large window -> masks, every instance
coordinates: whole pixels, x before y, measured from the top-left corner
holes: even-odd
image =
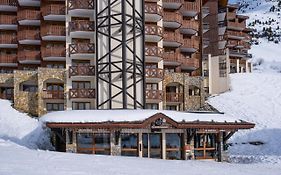
[[[197,133],[194,138],[195,158],[198,159],[215,159],[216,157],[216,134],[214,133]]]
[[[48,112],[55,111],[63,111],[64,109],[64,103],[47,103],[46,106]]]
[[[157,158],[161,159],[162,157],[162,138],[160,133],[152,133],[146,134],[148,133],[143,133],[142,136],[142,145],[143,151],[142,149],[143,154],[142,156],[144,157]]]
[[[226,77],[227,75],[227,65],[226,58],[219,58],[219,76],[222,77]]]
[[[90,110],[91,109],[91,105],[90,102],[73,102],[72,105],[72,109],[75,110]]]
[[[182,143],[181,141],[182,135],[178,133],[167,133],[166,136],[166,159],[173,159],[180,160],[182,158],[181,151]]]
[[[159,105],[158,104],[148,103],[146,105],[146,109],[151,109],[158,110],[159,109]]]
[[[72,82],[72,88],[75,89],[90,89],[91,87],[91,83],[88,81],[76,81]]]
[[[63,84],[59,84],[47,83],[47,90],[50,91],[64,91],[64,85]]]
[[[93,154],[110,155],[110,134],[108,133],[94,133],[96,134],[88,133],[78,133],[77,136],[77,152],[80,153]]]
[[[36,85],[23,85],[23,91],[28,92],[37,92],[38,88],[38,86]]]
[[[138,156],[138,134],[131,134],[123,133],[125,134],[121,134],[121,155],[124,156]]]

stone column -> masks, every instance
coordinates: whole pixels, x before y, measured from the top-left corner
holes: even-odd
[[[240,72],[239,66],[240,67],[239,59],[235,60],[237,61],[236,66],[237,66],[236,69],[237,73],[241,73]]]

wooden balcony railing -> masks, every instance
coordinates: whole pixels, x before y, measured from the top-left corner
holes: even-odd
[[[184,99],[183,101],[184,97],[184,94],[183,93],[179,93],[169,92],[170,93],[166,93],[166,101],[168,102],[183,103]]]
[[[199,21],[191,20],[184,20],[183,19],[181,28],[188,29],[192,29],[196,31],[199,31]]]
[[[181,34],[177,31],[165,31],[164,34],[164,41],[174,42],[183,43],[183,39]]]
[[[177,52],[164,52],[163,57],[164,61],[171,62],[180,62],[178,61],[180,57],[180,54]]]
[[[163,91],[161,90],[146,90],[146,99],[149,100],[163,100]]]
[[[16,25],[17,23],[17,16],[10,15],[4,14],[0,14],[0,24],[5,24],[14,25],[12,24]]]
[[[153,25],[147,24],[149,25],[145,25],[145,34],[148,35],[152,35],[163,36],[163,28],[159,26],[155,25]]]
[[[70,44],[69,47],[69,53],[72,54],[91,54],[95,53],[95,45],[92,43],[78,43],[76,44]]]
[[[79,9],[94,9],[94,0],[68,0],[68,7],[67,5],[68,10]]]
[[[55,90],[57,91],[53,90],[44,90],[42,94],[42,98],[45,99],[64,99],[64,91],[62,90]]]
[[[18,37],[17,35],[18,40],[40,40],[40,31],[37,29],[20,29],[18,32]]]
[[[165,3],[183,3],[184,0],[162,0],[164,4]]]
[[[182,22],[182,15],[178,13],[173,12],[165,11],[163,16],[163,20],[167,22],[176,22],[181,24]]]
[[[196,1],[191,2],[193,1],[184,1],[182,8],[183,11],[190,11],[199,13],[200,11],[200,0],[194,0]]]
[[[70,89],[69,92],[69,97],[72,98],[95,98],[95,89]]]
[[[4,33],[0,35],[0,43],[3,44],[17,44],[17,37],[16,33]]]
[[[63,4],[47,4],[41,7],[42,16],[53,15],[65,15],[65,5]]]
[[[18,5],[18,1],[16,0],[0,0],[0,5],[4,5],[13,6],[17,6]]]
[[[227,34],[229,36],[243,37],[247,36],[245,34],[245,33],[237,31],[227,31],[226,35]]]
[[[17,13],[17,20],[40,20],[41,14],[40,16],[40,12],[39,10],[25,9],[21,9],[23,10],[19,10]]]
[[[66,36],[66,29],[64,25],[50,24],[43,24],[41,28],[41,36]]]
[[[185,48],[190,48],[199,49],[200,41],[199,42],[200,38],[201,37],[197,37],[198,36],[194,37],[190,38],[192,39],[188,38],[184,38],[183,40],[183,44],[182,47]]]
[[[0,54],[0,63],[17,63],[17,55],[15,54]]]
[[[197,58],[186,58],[183,56],[182,58],[181,56],[180,62],[181,62],[183,66],[194,67],[195,68],[199,68],[199,59]]]
[[[236,15],[236,12],[227,12],[227,19],[235,19]]]
[[[238,23],[240,22],[233,22],[229,21],[227,25],[230,27],[237,28],[246,28],[246,23],[244,22]]]
[[[163,79],[164,75],[164,73],[163,69],[157,68],[146,68],[146,78],[156,78]]]
[[[23,61],[30,60],[37,61],[41,59],[40,56],[40,51],[32,50],[19,50],[18,53],[18,59],[19,61]]]
[[[93,31],[95,30],[95,26],[94,21],[84,20],[77,20],[69,22],[69,30],[72,31]]]
[[[156,3],[145,3],[145,13],[150,14],[156,14],[162,16],[163,16],[163,10],[161,6]]]
[[[43,46],[45,47],[41,47],[41,51],[42,57],[65,57],[66,55],[66,51],[65,47],[56,47],[58,46],[49,47]]]
[[[163,58],[164,49],[159,47],[153,46],[146,46],[145,49],[145,56],[151,56]]]
[[[95,74],[95,66],[70,66],[69,69],[69,74],[70,78],[72,76],[94,76]]]

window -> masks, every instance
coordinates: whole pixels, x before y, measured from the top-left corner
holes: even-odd
[[[177,106],[166,106],[166,110],[172,110],[176,111],[177,110]]]
[[[121,155],[124,156],[138,156],[138,134],[131,134],[123,133],[125,134],[121,134]]]
[[[65,68],[65,65],[63,64],[47,64],[46,67],[49,68],[61,69]]]
[[[37,92],[38,89],[37,85],[23,85],[23,91],[28,92]]]
[[[47,90],[50,91],[64,91],[64,85],[62,84],[54,84],[48,83],[47,86]]]
[[[90,102],[73,102],[72,105],[72,109],[75,110],[90,110],[91,108]]]
[[[152,104],[147,103],[146,105],[146,109],[151,109],[158,110],[159,109],[159,105],[158,104],[154,104],[150,103]]]
[[[48,112],[55,111],[63,111],[64,109],[64,103],[47,103],[46,106]]]
[[[77,152],[79,153],[92,154],[93,152],[93,134],[91,133],[78,133],[77,136]]]
[[[219,61],[219,76],[222,77],[226,77],[227,75],[227,68],[226,59],[225,58],[221,58],[220,56]]]
[[[198,159],[215,159],[216,157],[216,134],[214,133],[197,133],[194,137],[194,150],[195,158]]]
[[[110,155],[110,134],[104,133],[95,133],[94,136],[94,152],[92,153],[97,154],[106,155]]]
[[[192,85],[193,86],[189,86],[189,96],[200,96],[200,88],[197,87]]]
[[[181,151],[182,144],[181,141],[182,135],[179,133],[167,133],[166,136],[166,157],[167,159],[180,160],[182,158]]]
[[[91,88],[91,84],[90,81],[76,81],[72,82],[72,88],[75,89],[90,89]]]
[[[146,89],[149,90],[158,90],[158,84],[156,83],[147,83],[146,85]]]
[[[77,60],[73,60],[72,63],[73,66],[90,66],[90,61],[85,61]]]

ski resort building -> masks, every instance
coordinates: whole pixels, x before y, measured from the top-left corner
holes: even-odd
[[[210,159],[220,161],[227,161],[227,140],[239,129],[249,129],[254,127],[254,124],[243,121],[230,118],[224,114],[212,113],[188,113],[172,111],[142,110],[100,110],[88,111],[72,111],[56,112],[47,114],[40,119],[51,129],[53,134],[52,140],[56,150],[64,152],[71,152],[89,154],[124,156],[142,157],[173,160]]]
[[[217,11],[221,7],[230,8],[225,0],[174,0],[114,1],[72,0],[23,0],[0,0],[0,97],[14,100],[15,108],[39,117],[50,111],[73,110],[108,109],[150,109],[186,111],[195,111],[204,107],[206,93],[210,86],[224,87],[223,81],[218,81],[214,77],[209,80],[204,80],[203,68],[205,56],[211,54],[211,58],[218,55],[204,50],[215,46],[210,40],[217,40],[222,35],[207,35],[214,28],[209,25],[215,25],[217,29],[218,23],[205,23],[206,19],[212,18],[211,12],[213,7],[210,3],[215,5]],[[226,64],[228,56],[220,51],[219,57],[224,59],[210,59],[214,64],[215,69],[209,69],[209,75],[213,75],[212,70],[218,69],[226,78],[231,67]],[[239,65],[243,62],[239,59]],[[215,16],[220,14],[216,11]]]

